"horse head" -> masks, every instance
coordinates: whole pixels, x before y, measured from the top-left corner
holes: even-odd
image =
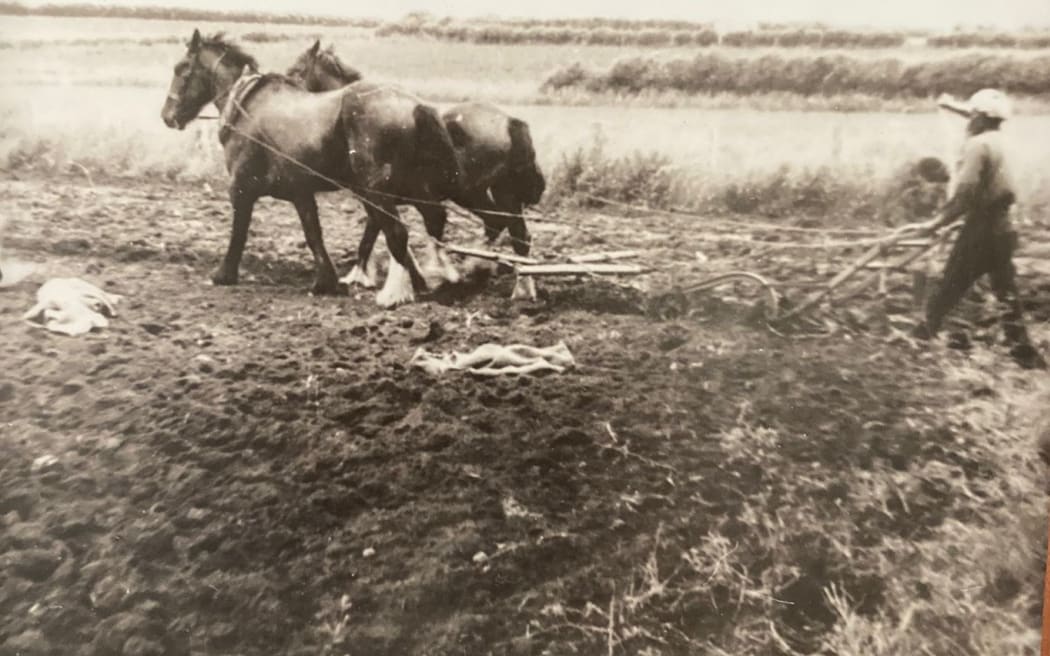
[[[335,54],[331,47],[322,50],[320,40],[316,40],[314,44],[299,56],[287,72],[288,76],[301,82],[310,92],[327,91],[341,88],[361,79],[361,74],[356,70],[344,64]]]
[[[257,70],[256,61],[234,45],[226,42],[221,34],[205,38],[195,29],[184,56],[177,62],[167,97],[160,116],[167,126],[181,130],[191,121],[197,117],[205,105],[213,101],[221,109],[220,99],[226,96],[245,65]]]
[[[320,54],[321,43],[318,38],[312,46],[298,56],[286,73],[290,77],[299,81],[310,91],[317,91],[313,86],[317,81],[317,77],[315,73],[319,52]]]

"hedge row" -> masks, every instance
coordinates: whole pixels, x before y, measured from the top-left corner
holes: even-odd
[[[379,36],[395,35],[420,36],[453,41],[505,44],[529,43],[664,46],[709,46],[718,44],[729,47],[801,47],[835,49],[862,48],[876,49],[902,47],[912,37],[936,48],[1050,48],[1050,32],[997,33],[993,32],[974,33],[958,32],[946,35],[931,35],[916,31],[855,31],[835,29],[819,24],[793,25],[761,22],[756,29],[718,33],[711,24],[680,21],[605,19],[600,18],[539,20],[527,19],[492,20],[456,20],[413,12],[400,21],[383,24],[376,32]]]
[[[975,47],[996,48],[1050,49],[1050,33],[1023,33],[1019,34],[999,33],[955,33],[947,35],[931,36],[926,39],[927,46],[939,48],[970,48]]]
[[[562,28],[595,29],[632,30],[643,29],[656,29],[668,31],[686,31],[712,29],[712,23],[681,20],[647,19],[624,19],[591,17],[593,18],[531,19],[518,19],[514,18],[497,21],[470,21],[470,23],[503,25],[522,28]],[[427,21],[427,17],[416,14],[415,19]],[[452,19],[440,19],[448,22]]]
[[[384,24],[376,32],[377,37],[394,35],[426,37],[441,40],[489,44],[514,44],[533,43],[626,46],[631,45],[655,47],[677,45],[709,46],[718,42],[718,36],[714,31],[705,29],[675,32],[658,29],[627,30],[608,28],[543,27],[539,26],[518,27],[504,24],[434,23],[401,22]]]
[[[773,54],[753,59],[737,59],[702,53],[694,58],[662,61],[640,57],[617,61],[606,71],[592,71],[576,63],[556,71],[543,84],[544,91],[575,88],[592,92],[635,93],[646,91],[676,91],[688,93],[728,92],[742,94],[784,91],[810,96],[834,96],[845,93],[863,93],[882,98],[912,97],[922,98],[941,93],[969,94],[978,89],[991,86],[1027,96],[1050,92],[1050,57],[1019,59],[973,55],[942,60],[906,64],[896,59],[868,60],[840,56],[800,58],[784,58]]]
[[[841,55],[791,58],[769,55],[756,58],[734,58],[704,53],[693,58],[660,61],[643,57],[620,60],[604,71],[593,71],[576,64],[558,70],[543,83],[543,91],[578,89],[594,93],[632,94],[667,91],[695,94],[725,92],[743,95],[774,92],[796,93],[804,96],[862,94],[880,97],[925,97],[942,93],[968,95],[981,88],[996,87],[1015,94],[1034,95],[1050,93],[1050,56],[1022,59],[974,54],[936,61],[905,63],[897,59],[857,59]]]
[[[853,32],[833,30],[738,31],[720,35],[711,28],[673,29],[654,27],[627,29],[616,27],[586,27],[566,25],[554,25],[541,21],[520,21],[500,23],[406,20],[399,22],[383,24],[375,33],[379,36],[419,36],[452,41],[495,44],[541,43],[555,44],[669,46],[712,46],[718,44],[735,47],[888,48],[902,46],[907,38],[902,34],[878,32]]]
[[[905,34],[891,32],[855,32],[839,30],[814,30],[796,29],[794,30],[766,30],[729,32],[722,35],[721,44],[725,46],[746,47],[801,47],[824,48],[890,48],[902,46],[908,40]]]

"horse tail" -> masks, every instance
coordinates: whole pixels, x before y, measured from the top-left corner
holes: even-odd
[[[451,198],[458,194],[462,173],[456,152],[450,136],[436,109],[419,103],[413,111],[415,126],[417,160],[432,189],[437,192],[444,198]]]
[[[509,169],[512,173],[515,187],[518,197],[524,205],[533,205],[538,203],[545,190],[546,183],[543,175],[536,161],[536,156],[529,128],[527,123],[517,118],[509,118],[507,128],[510,141],[510,148],[508,156]]]

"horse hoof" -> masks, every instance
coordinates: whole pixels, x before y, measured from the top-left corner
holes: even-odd
[[[238,284],[238,276],[235,274],[230,274],[227,272],[220,270],[215,273],[211,279],[214,286],[232,286]]]
[[[450,284],[457,284],[461,282],[462,278],[457,269],[450,264],[443,270],[443,279]]]
[[[411,303],[415,301],[414,293],[410,292],[406,293],[397,293],[386,289],[379,291],[376,296],[376,303],[381,307],[388,309],[392,309],[400,305]]]
[[[511,297],[512,300],[520,300],[537,301],[537,292],[534,280],[532,276],[518,276]]]
[[[422,272],[428,279],[445,283],[456,284],[462,280],[458,270],[451,266],[446,267],[436,266],[428,266]]]
[[[362,270],[359,266],[355,265],[349,274],[340,279],[340,282],[350,286],[358,285],[370,289],[375,287],[375,281],[366,271]]]

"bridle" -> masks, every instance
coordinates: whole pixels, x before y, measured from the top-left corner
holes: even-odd
[[[217,86],[216,82],[218,70],[220,65],[227,54],[229,50],[224,49],[209,68],[210,80],[214,90]],[[191,76],[187,75],[180,86],[178,91],[168,91],[167,99],[176,103],[182,103],[182,94]],[[232,85],[221,93],[217,93],[202,105],[203,107],[210,103],[216,102],[220,97],[224,95],[228,96]],[[202,116],[197,116],[196,119],[209,120],[214,120],[220,117]],[[199,51],[194,58],[194,67],[199,66]]]

